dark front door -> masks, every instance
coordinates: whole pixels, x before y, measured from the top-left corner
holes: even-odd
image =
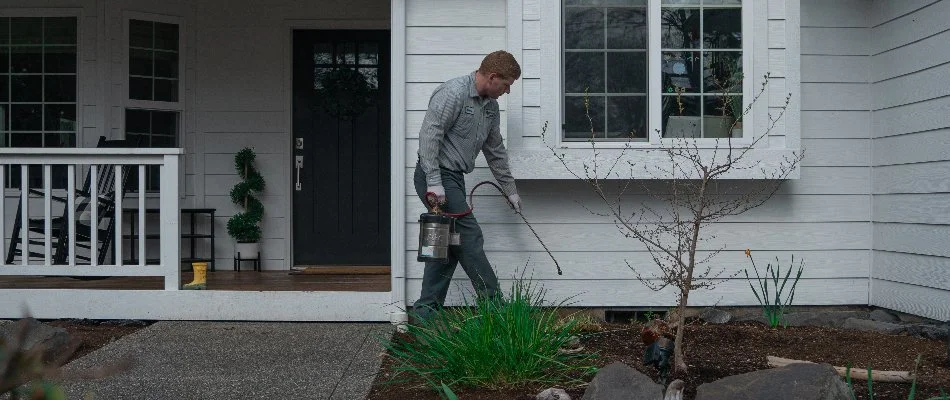
[[[293,32],[293,166],[292,189],[293,197],[294,265],[390,265],[390,124],[389,31],[345,30],[309,30]]]

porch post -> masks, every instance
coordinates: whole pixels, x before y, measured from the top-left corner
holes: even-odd
[[[160,232],[161,266],[164,270],[165,283],[164,290],[179,290],[181,270],[180,263],[180,227],[179,180],[179,154],[165,155],[160,174]]]
[[[390,312],[390,322],[403,328],[408,318],[406,311],[406,242],[405,235],[406,225],[405,208],[406,196],[405,173],[406,169],[405,136],[405,93],[406,71],[405,67],[406,39],[406,0],[391,0],[391,124],[392,128],[391,137],[391,201],[393,205],[391,219],[391,282],[392,304]]]

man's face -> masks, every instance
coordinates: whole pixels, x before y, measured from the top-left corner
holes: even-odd
[[[511,86],[515,81],[515,79],[505,78],[497,74],[493,73],[489,75],[487,91],[487,95],[493,99],[497,99],[503,95],[510,93]]]

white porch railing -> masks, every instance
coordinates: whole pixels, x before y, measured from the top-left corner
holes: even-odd
[[[179,196],[179,165],[182,149],[107,148],[0,148],[0,207],[0,276],[163,276],[165,290],[178,290],[180,285]],[[159,165],[160,239],[160,260],[158,265],[146,265],[146,166]],[[138,265],[123,265],[122,236],[123,199],[128,200],[137,196]],[[113,253],[114,264],[99,263],[100,221],[103,217],[112,219],[113,233],[107,250]],[[66,188],[53,188],[53,165],[62,170],[61,164],[66,168]],[[30,166],[41,166],[42,187],[30,189]],[[123,177],[129,174],[138,177],[137,193],[123,194],[128,192]],[[13,166],[19,166],[19,187],[7,188]],[[111,192],[101,193],[101,176],[112,177]],[[88,229],[78,232],[83,241],[77,240],[77,221],[88,217]],[[7,258],[12,246],[18,246],[20,256],[9,264]],[[19,210],[19,237],[12,237],[17,206]],[[89,180],[78,189],[76,183],[77,171]],[[77,257],[77,247],[84,247],[84,242],[89,242],[87,254]],[[107,216],[98,215],[103,208],[115,213]],[[123,170],[127,173],[102,174],[109,169],[116,172]],[[41,207],[43,212],[31,212],[32,206]]]

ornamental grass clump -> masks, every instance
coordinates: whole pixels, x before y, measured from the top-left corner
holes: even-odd
[[[397,336],[385,345],[394,361],[392,383],[406,381],[421,381],[444,394],[444,387],[476,387],[492,389],[509,388],[526,384],[567,385],[586,382],[585,378],[597,370],[592,363],[593,355],[565,349],[575,340],[576,324],[572,321],[559,323],[558,310],[564,303],[546,307],[544,292],[523,281],[517,281],[511,287],[510,294],[502,299],[482,299],[458,308],[444,309],[425,321],[408,325],[406,334]]]
[[[789,281],[794,265],[794,254],[788,270],[782,276],[780,263],[777,256],[775,267],[770,262],[766,267],[764,276],[760,276],[754,262],[750,250],[746,249],[745,253],[752,263],[756,283],[758,284],[758,289],[753,284],[747,269],[743,271],[756,298],[763,310],[763,314],[771,328],[777,328],[781,322],[787,328],[787,321],[783,321],[786,310],[793,302],[796,286],[803,272],[803,260],[800,261],[796,275],[789,285]],[[773,282],[771,292],[769,286],[769,281]],[[786,288],[790,289],[786,295]]]

